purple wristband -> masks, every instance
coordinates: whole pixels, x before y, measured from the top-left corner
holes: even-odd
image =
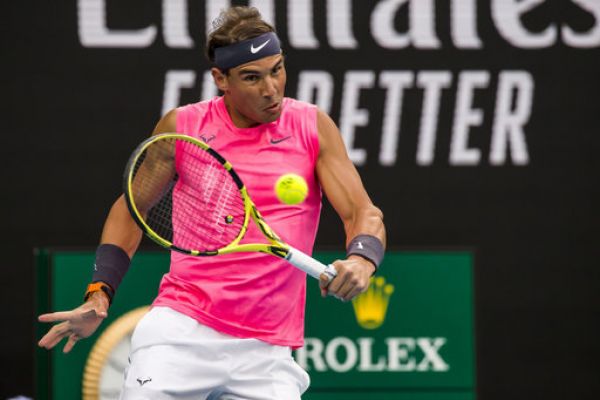
[[[358,255],[373,263],[376,270],[377,270],[383,259],[385,250],[381,241],[376,237],[372,235],[361,234],[354,237],[348,246],[347,251],[347,257],[351,255]]]
[[[102,281],[109,285],[115,293],[130,265],[130,259],[127,253],[120,247],[112,244],[102,244],[97,248],[92,282]]]

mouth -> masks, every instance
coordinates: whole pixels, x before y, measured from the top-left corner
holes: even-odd
[[[273,113],[279,111],[280,105],[280,104],[281,103],[278,102],[274,103],[265,108],[264,111],[270,112]]]

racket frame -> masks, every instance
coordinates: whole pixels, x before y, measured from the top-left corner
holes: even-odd
[[[244,184],[233,168],[232,164],[224,158],[207,144],[196,138],[188,135],[173,133],[162,133],[150,137],[139,144],[132,154],[127,164],[124,175],[124,196],[129,210],[134,220],[146,235],[156,243],[162,247],[195,256],[210,256],[240,252],[260,252],[274,255],[286,259],[291,247],[283,242],[271,228],[267,225],[250,197]],[[159,235],[146,223],[142,214],[137,207],[133,198],[132,189],[134,177],[135,167],[139,159],[150,146],[161,140],[183,140],[196,145],[216,159],[229,173],[237,186],[244,203],[244,220],[239,233],[228,245],[217,250],[205,251],[194,249],[182,249]],[[270,243],[239,244],[248,229],[250,217],[252,218],[263,234]]]
[[[251,199],[244,184],[229,162],[207,144],[197,138],[187,135],[175,133],[162,133],[150,137],[137,146],[127,163],[124,175],[124,196],[128,208],[133,219],[146,235],[157,244],[168,249],[195,256],[212,256],[240,252],[259,252],[273,255],[285,259],[293,265],[318,279],[323,273],[330,282],[337,274],[335,267],[331,265],[325,265],[299,250],[292,247],[283,242],[267,224]],[[139,158],[151,145],[160,140],[169,140],[169,139],[186,141],[195,145],[207,152],[218,161],[229,173],[239,189],[244,205],[244,221],[239,233],[228,245],[216,250],[208,251],[181,248],[157,234],[144,220],[142,213],[138,209],[132,197],[132,188],[134,177],[134,169]],[[248,230],[250,215],[269,243],[238,244]]]

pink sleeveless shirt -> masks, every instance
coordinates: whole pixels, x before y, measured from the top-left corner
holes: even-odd
[[[196,137],[206,142],[230,162],[246,186],[249,194],[269,226],[286,242],[308,254],[312,254],[321,208],[321,191],[315,176],[315,170],[319,149],[315,106],[288,98],[284,98],[281,117],[276,121],[251,128],[236,128],[227,111],[222,97],[216,97],[211,100],[180,107],[177,111],[177,132]],[[170,272],[163,277],[154,306],[166,306],[187,315],[216,330],[237,337],[258,339],[277,345],[299,347],[303,345],[306,274],[275,256],[258,253],[239,253],[209,257],[194,257],[172,251]],[[309,193],[304,203],[290,206],[280,203],[274,193],[274,183],[283,173],[295,173],[304,177],[308,183]],[[266,239],[251,221],[250,226],[241,243],[264,243]]]

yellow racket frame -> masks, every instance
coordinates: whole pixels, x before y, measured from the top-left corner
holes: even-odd
[[[260,252],[274,255],[285,259],[290,248],[287,244],[283,243],[271,228],[266,224],[249,195],[245,186],[233,168],[232,164],[226,160],[206,143],[188,135],[173,133],[164,133],[152,136],[140,144],[133,152],[128,162],[124,176],[124,196],[132,217],[145,234],[156,243],[165,248],[196,256],[210,256],[238,252]],[[240,231],[233,241],[226,246],[214,251],[201,251],[197,249],[183,249],[175,245],[170,241],[157,234],[145,221],[133,198],[134,169],[140,156],[152,145],[161,140],[182,140],[194,144],[214,157],[230,174],[236,183],[244,203],[244,220]],[[269,242],[270,243],[239,244],[248,229],[250,215]]]

